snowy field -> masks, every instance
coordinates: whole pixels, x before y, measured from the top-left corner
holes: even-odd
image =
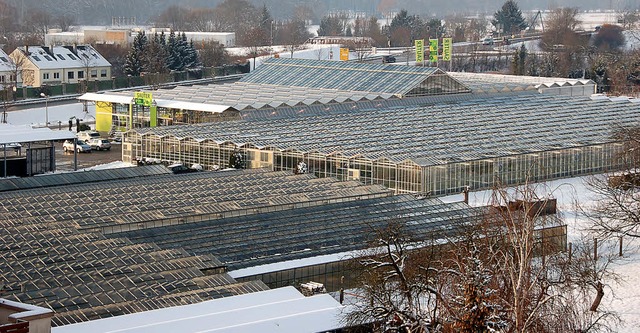
[[[615,260],[611,267],[622,279],[621,283],[607,286],[611,289],[605,289],[605,301],[601,304],[618,313],[623,323],[613,331],[623,333],[637,333],[640,329],[640,278],[640,254],[638,242],[632,242],[626,237],[622,257]],[[586,177],[564,179],[531,185],[539,197],[557,198],[557,208],[564,218],[568,228],[568,242],[574,241],[581,238],[581,235],[586,235],[585,229],[589,223],[579,211],[579,206],[586,210],[598,200],[594,193],[589,190],[585,184]],[[478,191],[469,193],[469,205],[474,206],[488,205],[491,201],[491,191]],[[440,198],[446,202],[462,201],[464,197],[460,194]],[[617,251],[616,244],[606,243],[598,247],[601,254],[608,249],[607,245],[613,246],[613,251]]]

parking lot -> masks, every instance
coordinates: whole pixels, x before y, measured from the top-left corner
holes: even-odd
[[[77,154],[78,169],[81,169],[122,160],[122,153],[121,144],[112,142],[112,148],[109,150],[96,151],[94,150],[90,153],[81,153]],[[56,169],[60,171],[72,171],[73,169],[74,154],[71,152],[65,153],[62,148],[63,142],[59,142],[55,144],[56,150]]]

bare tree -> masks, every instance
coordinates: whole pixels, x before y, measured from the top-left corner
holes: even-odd
[[[578,13],[578,8],[557,8],[550,13],[549,17],[545,22],[545,31],[541,40],[541,45],[544,50],[553,50],[555,45],[563,45],[563,47],[567,47],[575,45],[586,45],[586,41],[582,41],[579,35],[575,31],[580,23],[581,22],[577,19]]]
[[[605,238],[625,236],[635,238],[640,238],[640,196],[637,191],[640,185],[640,177],[638,173],[640,166],[640,128],[636,127],[619,128],[612,138],[624,144],[620,154],[615,157],[615,162],[623,165],[623,171],[590,177],[586,183],[589,189],[594,192],[597,197],[595,206],[584,212],[591,222],[591,231],[600,238]]]
[[[59,28],[63,31],[69,31],[70,26],[74,25],[76,22],[74,17],[70,15],[65,13],[60,15],[56,18],[56,22]]]
[[[311,36],[311,35],[306,28],[304,21],[292,21],[287,23],[280,29],[279,34],[281,37],[287,51],[290,52],[292,58],[295,51],[298,50],[303,49],[305,43]]]
[[[202,44],[202,48],[198,50],[201,62],[206,67],[215,67],[223,65],[228,63],[229,56],[225,49],[223,45],[215,41],[210,41]]]
[[[358,300],[354,305],[354,310],[344,319],[349,326],[373,323],[385,332],[427,332],[427,327],[432,326],[438,321],[433,317],[437,310],[437,299],[438,289],[433,280],[437,272],[432,265],[435,261],[434,257],[426,251],[410,251],[411,244],[415,245],[422,242],[411,238],[400,223],[392,222],[385,228],[376,232],[377,238],[371,245],[372,249],[365,252],[357,261],[362,269],[362,273],[359,277],[361,286],[358,290]]]
[[[175,31],[183,31],[187,26],[188,22],[190,22],[189,17],[191,16],[189,10],[180,6],[174,5],[164,10],[159,16],[156,20],[156,25],[162,27],[169,28]]]
[[[358,272],[361,280],[354,312],[346,317],[348,323],[374,323],[380,331],[397,332],[590,332],[613,331],[617,322],[617,316],[600,303],[606,289],[616,282],[616,277],[609,268],[612,258],[590,256],[592,245],[587,242],[576,244],[572,254],[565,252],[564,238],[548,230],[562,230],[556,214],[547,215],[547,198],[537,197],[535,186],[528,185],[509,190],[496,187],[490,206],[477,210],[478,214],[456,229],[458,234],[448,234],[448,244],[435,246],[444,239],[430,241],[407,234],[404,221],[394,221],[386,228],[376,233],[376,242],[356,260],[363,270]]]

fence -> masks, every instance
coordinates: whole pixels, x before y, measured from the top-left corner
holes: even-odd
[[[159,85],[167,83],[221,76],[231,75],[245,73],[249,71],[247,64],[237,64],[235,65],[203,68],[197,71],[188,71],[174,72],[163,74],[144,74],[140,76],[114,77],[109,80],[90,80],[77,83],[64,83],[56,85],[49,85],[38,87],[23,87],[16,90],[13,97],[14,100],[40,98],[42,92],[50,97],[71,94],[81,94],[87,92],[95,92],[107,90],[129,88],[134,87]],[[0,94],[0,97],[11,99],[8,94]]]

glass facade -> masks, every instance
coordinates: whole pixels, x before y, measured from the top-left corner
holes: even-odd
[[[134,132],[125,134],[125,145],[130,145],[131,149],[123,148],[123,161],[134,161],[141,158],[152,158],[161,160],[167,163],[180,162],[188,164],[201,164],[205,170],[215,170],[228,167],[230,157],[233,152],[238,151],[244,155],[246,168],[267,168],[274,171],[289,170],[293,172],[302,160],[308,167],[308,172],[320,177],[333,177],[343,181],[354,180],[367,184],[380,184],[399,193],[421,193],[431,195],[441,195],[459,193],[467,186],[473,189],[491,188],[496,182],[507,185],[571,177],[620,169],[624,164],[615,158],[621,151],[623,146],[618,143],[610,143],[489,158],[478,160],[458,161],[445,164],[422,166],[410,161],[395,163],[386,159],[372,160],[364,158],[350,158],[339,154],[305,153],[295,150],[280,151],[269,147],[259,147],[247,144],[240,146],[227,142],[219,144],[212,140],[199,141],[189,138],[180,140],[171,136],[160,137],[154,134],[141,135]]]

